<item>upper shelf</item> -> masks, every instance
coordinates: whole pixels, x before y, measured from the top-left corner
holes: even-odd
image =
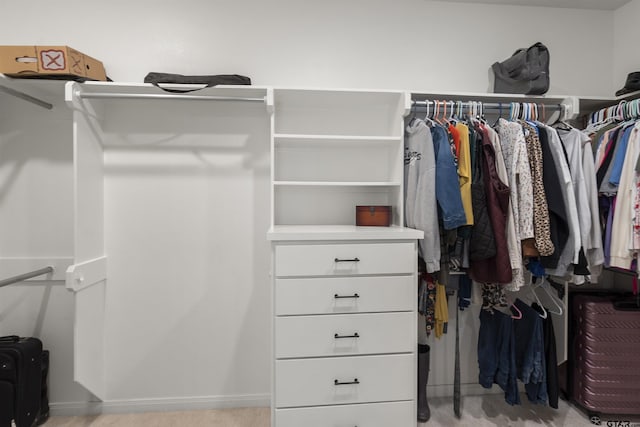
[[[324,138],[328,140],[338,136],[343,139],[385,138],[402,137],[402,131],[399,120],[407,113],[407,93],[397,91],[379,91],[296,89],[278,89],[274,89],[274,132],[278,135],[307,135],[314,139]]]
[[[449,0],[447,1],[454,2],[490,4],[494,4],[520,6],[549,7],[588,10],[615,10],[621,7],[631,0],[543,0]]]
[[[0,74],[0,97],[9,96],[20,99],[32,105],[46,109],[54,107],[65,100],[69,102],[75,96],[79,98],[122,99],[153,99],[205,101],[220,98],[229,98],[241,102],[243,98],[248,102],[265,103],[269,112],[274,104],[285,109],[300,107],[308,113],[313,113],[315,108],[338,108],[338,113],[347,109],[349,103],[358,103],[367,98],[377,109],[384,105],[398,114],[410,105],[404,104],[403,93],[398,91],[334,89],[274,88],[267,86],[219,86],[201,89],[201,85],[174,85],[166,87],[185,90],[194,89],[200,90],[183,94],[170,93],[146,83],[98,82],[91,81],[82,83],[62,80],[33,78],[13,78]],[[616,104],[621,101],[640,98],[640,91],[617,97],[601,97],[548,94],[540,96],[465,92],[447,92],[428,90],[406,92],[415,100],[438,100],[461,101],[475,100],[486,102],[527,102],[551,104],[556,103],[567,103],[575,108],[574,115],[587,113]],[[276,130],[283,134],[310,134],[308,130],[280,129]],[[274,89],[277,96],[273,100]],[[394,131],[390,135],[398,136]],[[389,133],[383,132],[383,138]]]
[[[198,101],[215,100],[225,100],[269,103],[269,88],[256,86],[219,86],[203,89],[201,85],[163,85],[164,88],[182,90],[195,90],[187,93],[176,93],[168,92],[151,84],[143,83],[86,82],[82,84],[71,82],[66,87],[66,100],[72,102],[74,98],[91,99],[151,99],[174,100],[194,100]]]
[[[636,91],[625,95],[610,98],[606,97],[579,97],[580,105],[580,111],[584,114],[612,106],[622,101],[626,101],[640,98],[640,91]]]

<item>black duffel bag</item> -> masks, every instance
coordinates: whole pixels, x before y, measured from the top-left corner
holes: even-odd
[[[211,87],[219,85],[251,85],[251,78],[244,76],[235,74],[227,75],[208,75],[192,76],[177,74],[154,72],[149,72],[144,79],[144,83],[151,83],[160,88],[166,91],[176,93],[183,93],[190,92],[201,89],[201,88],[187,90],[162,87],[160,84],[194,84],[203,85],[203,87]]]
[[[519,49],[509,58],[504,61],[494,63],[489,71],[492,75],[493,93],[507,93],[533,95],[541,95],[546,93],[549,89],[550,80],[549,75],[549,68],[550,56],[547,47],[543,44],[539,42],[528,48]]]

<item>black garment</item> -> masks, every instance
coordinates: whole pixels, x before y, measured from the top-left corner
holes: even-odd
[[[574,275],[580,275],[584,276],[589,275],[591,274],[589,269],[588,268],[588,262],[585,255],[583,247],[581,247],[579,253],[579,260],[577,264],[573,264],[573,271]]]
[[[472,196],[472,206],[474,223],[471,227],[469,245],[469,258],[470,262],[492,258],[496,255],[496,241],[487,205],[487,201],[484,174],[486,173],[483,169],[483,137],[482,133],[474,130],[473,139],[474,150],[472,153],[472,182],[471,186]]]
[[[458,309],[463,310],[469,307],[471,303],[471,299],[472,281],[467,274],[461,276],[459,280],[458,301]]]
[[[555,336],[551,314],[548,314],[546,319],[543,320],[543,325],[544,347],[546,366],[546,373],[547,389],[549,406],[555,409],[558,409],[559,392],[560,388],[559,383],[557,360],[556,343]],[[541,308],[536,302],[531,306],[542,314]]]
[[[517,378],[521,380],[525,385],[529,383],[540,383],[544,378],[545,373],[543,363],[543,328],[542,319],[534,309],[519,299],[516,299],[513,305],[522,313],[522,318],[514,321],[513,331],[515,338],[515,357]]]
[[[543,157],[543,182],[549,211],[550,229],[550,236],[555,248],[554,254],[540,258],[542,265],[546,268],[553,269],[557,267],[559,259],[568,240],[570,231],[566,206],[560,189],[558,184],[560,181],[549,143],[549,138],[543,127],[539,132],[539,136]]]

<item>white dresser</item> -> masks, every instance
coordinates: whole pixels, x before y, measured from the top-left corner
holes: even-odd
[[[416,422],[417,273],[417,239],[422,238],[422,232],[403,227],[403,118],[409,109],[409,95],[399,92],[331,91],[292,89],[275,89],[272,129],[272,222],[268,237],[272,244],[273,348],[272,427],[353,427],[414,426]],[[355,222],[356,205],[386,205],[392,207],[392,225],[388,227],[356,227]]]
[[[274,348],[273,395],[274,427],[310,426],[403,426],[416,425],[416,303],[417,299],[416,272],[416,240],[409,238],[413,233],[406,229],[381,229],[372,240],[353,240],[359,234],[355,226],[350,233],[343,227],[344,240],[300,240],[274,240]],[[324,227],[327,234],[332,235],[331,230],[341,227]]]

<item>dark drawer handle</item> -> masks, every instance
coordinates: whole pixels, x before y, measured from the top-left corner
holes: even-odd
[[[343,296],[336,294],[334,296],[335,299],[347,299],[360,298],[359,294],[357,293],[353,294],[355,295],[349,295]]]
[[[336,333],[334,336],[335,339],[339,339],[354,338],[358,338],[360,337],[358,333],[357,332],[352,335],[340,335]]]
[[[340,382],[339,380],[335,379],[334,381],[334,385],[336,386],[343,385],[347,385],[360,384],[359,380],[356,377],[353,381],[349,382]]]
[[[342,259],[336,258],[335,257],[334,262],[338,263],[339,262],[358,262],[360,261],[358,257],[351,259]]]

